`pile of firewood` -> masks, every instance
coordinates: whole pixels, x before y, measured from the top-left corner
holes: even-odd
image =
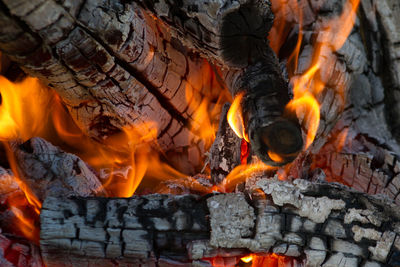
[[[400,215],[397,208],[400,203],[399,121],[400,59],[400,7],[395,0],[371,1],[340,0],[330,1],[205,0],[165,1],[51,1],[47,0],[21,1],[2,0],[0,4],[0,73],[16,83],[27,75],[36,77],[55,92],[84,137],[105,150],[124,153],[130,149],[129,141],[115,146],[114,138],[151,121],[157,125],[157,136],[150,144],[152,153],[161,153],[164,161],[189,175],[187,179],[166,181],[166,189],[149,188],[130,198],[109,198],[103,173],[78,156],[39,137],[22,140],[7,140],[0,150],[0,266],[178,266],[235,266],[243,256],[251,254],[263,257],[274,255],[286,256],[275,263],[282,266],[400,266]],[[324,85],[320,92],[313,94],[320,106],[320,119],[313,143],[308,147],[307,138],[313,119],[309,112],[290,111],[286,108],[296,94],[295,83],[314,66],[316,54],[323,65],[315,75]],[[336,47],[339,38],[331,22],[358,5],[358,11],[341,45]],[[242,139],[228,126],[226,101],[239,98]],[[32,219],[33,227],[29,237],[14,225],[21,213]],[[273,167],[233,177],[236,169],[258,165],[261,161]],[[205,125],[219,127],[214,140],[201,135]],[[205,102],[210,121],[206,125],[197,113]],[[121,168],[119,174],[123,180],[128,170]],[[17,213],[12,203],[19,203],[20,208]],[[296,49],[299,53],[296,60],[291,56]]]

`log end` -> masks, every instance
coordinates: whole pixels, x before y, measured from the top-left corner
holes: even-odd
[[[255,129],[251,135],[250,133],[250,138],[255,154],[264,162],[269,165],[276,166],[281,166],[294,160],[301,151],[303,147],[302,133],[299,125],[298,124],[286,119],[281,119],[283,120],[276,121],[266,126]]]
[[[267,2],[259,2],[255,3],[251,1],[250,3],[244,4],[237,9],[225,15],[222,21],[220,45],[222,49],[222,56],[225,63],[232,67],[243,68],[255,62],[261,57],[265,55],[268,44],[267,35],[273,23],[273,14]]]

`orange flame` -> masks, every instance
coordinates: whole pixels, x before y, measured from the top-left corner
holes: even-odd
[[[327,80],[322,78],[319,73],[329,73],[328,70],[333,68],[324,54],[328,51],[334,52],[341,48],[346,40],[352,29],[355,22],[357,8],[359,4],[359,0],[350,0],[346,2],[341,15],[326,22],[321,29],[314,48],[313,61],[311,66],[308,71],[298,77],[292,78],[294,96],[293,100],[288,103],[286,110],[295,112],[300,121],[302,121],[304,126],[307,131],[306,142],[306,149],[311,145],[316,135],[319,126],[320,114],[320,106],[316,98],[324,88]],[[299,48],[302,40],[302,32],[300,32],[296,48],[290,58],[298,58],[300,50]],[[301,26],[303,19],[303,14],[302,9],[295,4]],[[336,89],[339,93],[343,93],[343,85],[339,84]],[[294,60],[295,66],[295,70],[297,70],[297,59]]]
[[[38,218],[28,217],[21,210],[15,206],[11,206],[10,209],[15,216],[16,220],[15,224],[18,225],[18,228],[26,238],[37,243],[38,243],[39,239],[39,235],[37,226],[35,224],[35,220]]]
[[[340,152],[342,151],[346,144],[348,134],[349,130],[349,128],[347,128],[338,134],[337,139],[337,151]]]
[[[240,165],[234,168],[225,178],[222,183],[219,187],[220,188],[219,192],[232,192],[234,189],[235,185],[246,181],[249,177],[258,173],[262,173],[268,171],[276,170],[278,168],[267,165],[260,161],[259,162],[250,164],[242,165]]]
[[[52,100],[52,93],[39,82],[38,79],[29,77],[18,83],[13,83],[2,76],[0,76],[0,92],[1,96],[0,119],[0,140],[4,141],[14,139],[19,139],[26,140],[37,135],[44,127],[48,118],[48,111],[46,108]]]
[[[191,132],[194,133],[204,142],[207,149],[210,147],[214,140],[218,125],[218,118],[221,108],[224,103],[229,102],[231,98],[227,88],[223,87],[217,78],[218,70],[214,69],[208,62],[204,60],[198,73],[191,75],[185,83],[185,96],[188,107],[188,112],[192,121],[192,124],[190,128]]]
[[[306,139],[306,143],[305,148],[306,149],[310,146],[314,139],[316,135],[318,129],[320,118],[320,114],[319,107],[320,107],[316,99],[309,93],[305,93],[304,95],[298,98],[295,98],[291,101],[287,105],[286,109],[296,113],[297,117],[305,116],[305,118],[307,121],[305,127],[308,131]]]

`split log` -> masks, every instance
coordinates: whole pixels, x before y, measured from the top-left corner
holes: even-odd
[[[320,183],[310,183],[303,180],[296,180],[294,184],[270,179],[260,179],[252,189],[261,188],[263,193],[253,194],[251,201],[242,194],[219,194],[202,197],[191,195],[176,196],[164,195],[151,195],[126,199],[76,198],[49,197],[45,200],[41,216],[41,249],[46,266],[73,266],[84,263],[93,267],[101,261],[103,266],[138,266],[170,266],[161,262],[175,261],[176,266],[190,266],[189,262],[225,255],[244,255],[251,252],[260,253],[273,252],[277,254],[298,257],[305,254],[305,262],[310,266],[340,266],[339,262],[346,262],[346,266],[358,266],[362,264],[376,264],[372,266],[395,266],[399,264],[400,240],[400,232],[399,228],[400,216],[396,205],[385,199],[370,196],[336,184]]]
[[[217,102],[218,97],[224,96],[224,85],[219,72],[196,53],[185,48],[181,43],[171,36],[163,24],[146,13],[135,3],[96,1],[79,1],[64,3],[37,0],[14,3],[9,1],[4,1],[0,4],[1,16],[0,49],[21,65],[26,72],[40,78],[56,90],[62,98],[76,123],[88,135],[101,141],[129,125],[139,125],[151,120],[157,124],[159,145],[165,150],[190,151],[185,160],[201,158],[204,151],[204,142],[191,132],[198,132],[200,123],[195,117],[195,112],[203,101]],[[200,163],[193,161],[192,166]]]
[[[72,154],[64,152],[60,149],[52,145],[48,142],[40,138],[33,138],[23,143],[13,142],[11,146],[17,165],[19,177],[39,201],[43,201],[48,196],[86,196],[105,195],[104,189],[96,176],[90,168],[78,157]]]

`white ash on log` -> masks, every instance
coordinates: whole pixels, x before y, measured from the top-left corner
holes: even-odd
[[[38,200],[42,201],[48,196],[86,196],[105,195],[103,188],[97,177],[89,167],[78,157],[72,154],[65,152],[46,141],[40,138],[33,138],[23,143],[15,142],[11,143],[12,152],[14,153],[20,178],[29,188]]]
[[[188,267],[190,262],[213,257],[232,251],[232,255],[244,255],[251,252],[272,252],[297,258],[305,253],[306,266],[339,266],[339,262],[347,262],[346,266],[359,266],[363,264],[376,264],[373,266],[398,266],[400,258],[400,232],[399,228],[400,216],[396,205],[386,199],[368,196],[343,186],[326,183],[310,183],[304,180],[296,180],[293,184],[277,180],[261,178],[253,189],[261,188],[265,196],[255,194],[251,201],[243,194],[219,194],[202,197],[191,195],[176,196],[164,195],[151,195],[126,199],[76,198],[49,197],[45,200],[41,216],[41,251],[47,266],[73,266],[83,262],[89,266],[94,266],[101,261],[103,265],[114,266],[121,264],[128,266],[155,266],[160,261],[169,259]]]

